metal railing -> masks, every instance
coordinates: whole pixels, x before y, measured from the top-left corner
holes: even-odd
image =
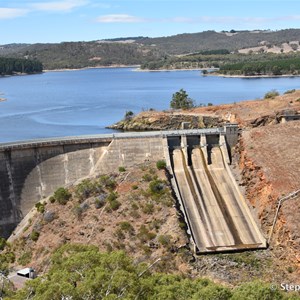
[[[274,218],[272,227],[269,236],[268,243],[269,245],[274,231],[275,226],[277,221],[280,208],[281,207],[283,202],[287,200],[290,200],[296,198],[300,193],[300,189],[297,190],[291,193],[286,196],[283,197],[278,200],[278,203],[276,211]]]

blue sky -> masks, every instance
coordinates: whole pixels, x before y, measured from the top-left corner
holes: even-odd
[[[221,0],[194,0],[190,1],[178,0],[137,0],[133,1],[121,0],[109,0],[105,1],[91,0],[30,0],[0,0],[0,44],[75,41],[88,41],[109,38],[135,36],[147,36],[151,37],[166,36],[183,33],[190,33],[208,30],[242,30],[267,29],[276,30],[290,28],[299,28],[300,20],[300,1],[296,0],[254,0],[250,1],[238,0],[231,1]]]

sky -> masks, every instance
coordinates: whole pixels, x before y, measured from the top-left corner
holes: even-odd
[[[250,1],[244,0],[171,0],[136,0],[132,1],[122,0],[58,0],[0,0],[0,44],[19,43],[50,43],[70,41],[88,41],[112,38],[141,36],[156,37],[167,36],[184,33],[191,33],[212,30],[218,31],[227,30],[248,30],[263,29],[277,30],[291,28],[300,28],[300,0],[254,0]]]

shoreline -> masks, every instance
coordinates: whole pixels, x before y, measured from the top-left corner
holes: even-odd
[[[77,71],[81,70],[96,69],[106,69],[123,68],[138,68],[141,66],[139,65],[112,65],[110,66],[100,66],[90,67],[74,68],[70,69],[72,68],[53,69],[46,69],[42,71],[46,73],[49,72],[54,72]]]
[[[244,75],[233,75],[219,74],[214,73],[210,74],[206,74],[205,76],[213,76],[227,78],[234,78],[251,79],[268,78],[277,78],[294,77],[300,77],[300,74],[295,75],[291,74],[275,75],[248,75],[250,76]]]
[[[142,72],[168,72],[185,71],[200,71],[207,70],[205,71],[214,70],[219,70],[216,68],[217,69],[207,68],[190,68],[174,69],[154,69],[156,70],[145,69],[137,68],[133,71]]]

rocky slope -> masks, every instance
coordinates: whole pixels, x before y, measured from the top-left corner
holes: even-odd
[[[108,127],[108,128],[131,131],[148,130],[157,130],[180,129],[183,121],[189,123],[186,127],[190,129],[199,128],[209,128],[223,125],[229,122],[234,123],[238,123],[241,128],[251,128],[274,124],[278,124],[282,115],[287,114],[296,114],[300,112],[300,89],[293,92],[267,99],[243,101],[232,104],[202,107],[198,107],[190,110],[157,112],[158,111],[150,111],[142,112],[135,116],[126,118],[115,124]]]
[[[278,199],[296,190],[300,189],[299,172],[300,168],[299,144],[300,136],[300,121],[293,121],[286,123],[267,126],[244,131],[241,138],[237,152],[239,156],[239,162],[242,173],[242,184],[246,189],[246,195],[249,201],[255,209],[260,220],[265,234],[269,235],[277,206]],[[280,210],[274,233],[271,240],[270,245],[278,255],[282,255],[281,260],[288,261],[288,264],[300,274],[300,249],[299,244],[300,238],[299,234],[300,230],[300,225],[298,221],[300,216],[300,196],[284,202]]]
[[[147,112],[143,112],[135,116],[126,118],[113,125],[109,126],[108,128],[121,130],[128,131],[140,131],[155,130],[159,130],[182,129],[182,123],[188,123],[186,127],[190,129],[199,128],[208,128],[215,127],[223,125],[223,121],[218,117],[214,117],[196,114],[187,114],[189,113],[184,114],[176,112],[162,112],[151,111]]]

